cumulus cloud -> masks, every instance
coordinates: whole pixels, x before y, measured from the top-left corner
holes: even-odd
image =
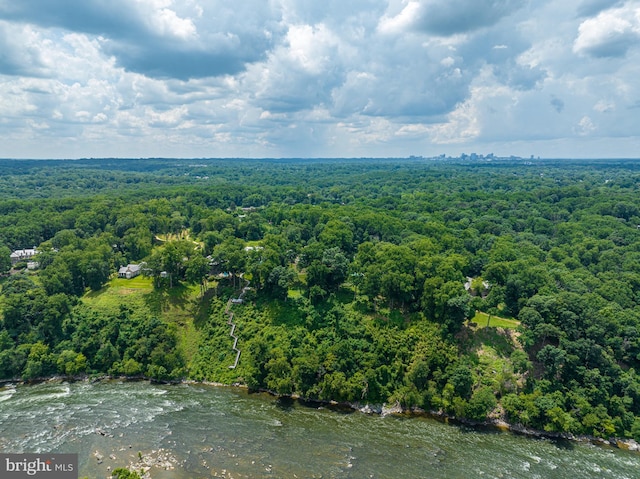
[[[615,104],[616,103],[603,100],[599,100],[594,106],[593,109],[598,112],[601,113],[607,113],[614,112],[615,110]]]
[[[494,76],[499,82],[517,90],[527,90],[535,88],[547,77],[547,70],[538,62],[532,61],[528,53],[532,45],[531,40],[522,30],[519,24],[512,24],[498,28],[488,29],[478,32],[465,42],[456,46],[456,50],[464,61],[464,67],[473,68],[478,72],[486,65],[490,65]]]
[[[114,0],[107,2],[96,0],[68,0],[63,3],[44,0],[0,0],[0,18],[42,26],[103,36],[105,54],[114,56],[119,64],[129,70],[156,77],[186,79],[237,73],[245,68],[246,64],[263,58],[271,45],[272,33],[268,29],[273,26],[269,7],[256,4],[249,6],[242,4],[232,7],[220,0],[212,0],[195,5],[191,2],[174,2],[170,0]],[[183,11],[182,15],[178,13],[178,7]]]
[[[381,20],[380,29],[384,32],[398,32],[410,29],[423,31],[427,33],[443,36],[447,36],[475,31],[481,28],[494,25],[502,19],[520,8],[525,4],[525,0],[410,0],[402,11],[393,17],[385,17]]]
[[[356,70],[349,72],[342,84],[335,88],[332,93],[334,102],[332,111],[335,115],[343,117],[356,112],[361,115],[381,117],[390,116],[404,117],[409,121],[434,121],[450,111],[458,102],[463,101],[468,93],[469,83],[473,77],[472,70],[464,68],[464,62],[457,53],[444,44],[429,44],[401,41],[389,43],[377,37],[369,40],[372,48],[367,51],[366,61]]]
[[[314,25],[290,25],[282,43],[271,52],[265,62],[251,66],[241,78],[242,86],[255,89],[251,94],[261,105],[264,110],[275,112],[291,112],[313,108],[314,106],[328,102],[332,88],[339,84],[344,67],[341,49],[342,43],[338,36],[324,24]]]
[[[20,75],[37,76],[42,74],[42,70],[43,64],[38,46],[39,41],[38,34],[28,27],[11,25],[5,22],[0,22],[0,74],[19,76]]]
[[[575,127],[575,132],[580,136],[586,136],[590,134],[596,130],[596,126],[594,124],[592,120],[589,116],[583,116]]]
[[[381,20],[378,27],[381,32],[389,34],[402,33],[415,27],[421,17],[423,6],[417,1],[410,1],[401,12],[394,16],[384,16]]]
[[[623,7],[603,11],[593,18],[589,18],[580,24],[578,34],[573,46],[574,53],[596,57],[623,57],[629,49],[640,44],[640,7],[632,1]]]
[[[287,54],[292,62],[304,70],[312,74],[317,74],[325,72],[335,57],[335,48],[339,46],[339,41],[335,34],[328,29],[324,24],[318,24],[316,25],[292,25],[287,33],[286,38],[288,45],[288,49]]]
[[[445,145],[450,144],[463,144],[471,140],[475,140],[480,136],[482,129],[479,112],[475,101],[469,100],[460,105],[448,115],[447,121],[433,127],[429,130],[432,140],[435,144]]]
[[[0,0],[0,132],[5,156],[48,156],[53,150],[64,156],[347,156],[424,154],[483,150],[483,145],[496,153],[518,154],[522,151],[496,145],[526,145],[526,154],[543,154],[559,143],[593,155],[595,150],[579,146],[591,141],[610,147],[621,142],[606,139],[628,137],[627,148],[640,138],[637,111],[640,99],[637,2],[606,0],[568,0],[564,2],[527,2],[523,0],[285,0],[226,2],[219,0],[19,0]]]

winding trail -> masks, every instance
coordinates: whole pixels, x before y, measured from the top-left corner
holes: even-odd
[[[245,279],[246,283],[240,294],[237,299],[230,298],[227,303],[226,307],[225,312],[229,317],[227,324],[231,326],[230,335],[234,340],[233,344],[232,349],[236,354],[234,364],[230,365],[228,369],[235,369],[239,361],[241,353],[241,349],[237,348],[238,338],[235,334],[236,325],[233,321],[234,314],[231,310],[232,304],[237,304],[242,302],[242,299],[246,292],[250,290],[249,283],[250,285],[250,281]]]

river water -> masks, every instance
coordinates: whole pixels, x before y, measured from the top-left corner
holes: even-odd
[[[107,478],[111,469],[131,465],[142,466],[140,459],[153,466],[148,472],[153,479],[237,478],[439,478],[445,479],[492,478],[640,478],[640,453],[574,442],[534,439],[503,432],[489,432],[445,424],[428,418],[388,417],[306,406],[292,401],[283,402],[262,394],[250,394],[241,389],[200,385],[155,386],[145,382],[110,382],[51,383],[0,388],[0,452],[19,453],[78,453],[80,477]]]

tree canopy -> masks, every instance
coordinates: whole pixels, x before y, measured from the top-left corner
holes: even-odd
[[[640,169],[638,162],[618,160],[562,161],[366,159],[358,160],[159,160],[0,161],[0,285],[0,377],[29,379],[58,374],[76,375],[106,373],[167,379],[190,378],[232,382],[313,399],[358,402],[393,402],[482,420],[501,412],[510,421],[549,431],[640,437],[640,265],[640,207],[637,197]],[[122,298],[116,307],[101,307],[98,298],[112,283],[118,267],[131,263],[143,265],[144,275],[151,278],[152,289],[143,299]],[[232,351],[225,303],[249,284],[245,302],[234,309],[241,360],[236,369],[230,369]],[[519,323],[519,330],[488,332],[471,323],[477,312]],[[11,264],[10,251],[36,246],[37,270],[27,270],[24,263]],[[199,289],[191,304],[183,297],[192,286]]]

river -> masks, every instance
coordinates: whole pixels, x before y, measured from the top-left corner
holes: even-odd
[[[501,478],[581,479],[588,478],[636,478],[640,472],[640,454],[583,443],[530,438],[505,432],[485,431],[450,425],[428,418],[367,415],[359,412],[305,406],[295,401],[279,401],[264,394],[250,394],[242,389],[201,385],[154,385],[144,382],[50,382],[29,386],[9,386],[0,388],[0,452],[17,453],[78,453],[80,477],[107,478],[111,469],[139,463],[140,459],[155,466],[148,472],[153,479],[240,478],[432,478],[436,479]]]

